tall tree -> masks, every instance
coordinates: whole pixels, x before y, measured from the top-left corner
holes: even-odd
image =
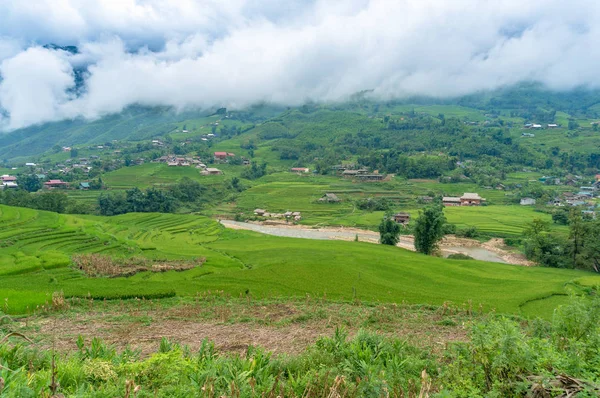
[[[399,242],[400,228],[401,228],[399,224],[395,222],[392,218],[388,217],[384,217],[381,222],[379,226],[380,238],[380,243],[382,244],[395,246]]]
[[[443,211],[442,205],[436,204],[425,208],[420,214],[419,218],[416,221],[414,231],[414,239],[415,249],[419,252],[429,255],[433,253],[437,248],[440,240],[442,239],[444,234],[443,227],[446,221]]]
[[[569,237],[571,244],[571,260],[574,266],[576,265],[578,257],[583,247],[584,239],[586,232],[586,227],[579,211],[573,209],[569,217]]]
[[[29,192],[37,192],[42,186],[41,182],[38,177],[34,173],[29,175],[22,175],[17,178],[17,182],[19,186],[23,189]]]

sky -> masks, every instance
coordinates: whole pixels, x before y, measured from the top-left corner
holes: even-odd
[[[418,95],[450,97],[503,87],[525,81],[538,81],[557,91],[583,86],[597,89],[600,82],[600,23],[600,2],[593,0],[285,0],[0,0],[0,130],[8,131],[45,122],[83,117],[92,119],[120,111],[131,104],[170,106],[177,110],[221,107],[240,109],[261,101],[293,106],[310,101],[342,101],[358,91],[372,90],[372,97],[383,100]],[[78,47],[77,54],[43,47],[48,44]],[[84,85],[75,91],[75,71],[83,71]]]

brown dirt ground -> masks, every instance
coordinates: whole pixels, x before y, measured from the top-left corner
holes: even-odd
[[[242,305],[238,304],[231,305],[222,304],[199,307],[192,304],[181,305],[166,309],[137,309],[131,306],[127,309],[105,308],[34,317],[20,321],[20,330],[29,337],[40,342],[40,346],[49,348],[54,338],[57,351],[68,352],[76,350],[76,340],[81,334],[88,343],[95,336],[121,349],[127,346],[141,350],[144,356],[156,351],[163,337],[175,342],[189,346],[192,351],[198,349],[204,338],[213,341],[218,351],[226,353],[244,353],[250,345],[260,346],[276,354],[296,354],[302,352],[320,337],[332,335],[338,326],[344,326],[352,335],[362,328],[405,340],[417,346],[428,347],[435,351],[441,351],[449,342],[467,340],[466,319],[463,315],[442,315],[440,310],[404,309],[400,307],[363,307],[350,304],[329,304],[317,307],[307,307],[302,304],[293,304]],[[305,319],[313,311],[320,311],[321,315],[318,319]]]

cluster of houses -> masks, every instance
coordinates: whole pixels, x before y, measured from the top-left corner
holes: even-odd
[[[18,188],[17,179],[15,176],[7,175],[2,175],[0,178],[0,189]],[[43,188],[47,189],[62,188],[68,188],[68,183],[63,181],[59,179],[51,179],[43,183]],[[40,177],[46,177],[43,175],[39,175],[38,178]],[[88,187],[89,189],[89,182]]]
[[[331,169],[335,171],[340,175],[345,178],[354,179],[361,181],[369,182],[376,181],[383,181],[387,175],[381,174],[377,171],[370,172],[367,168],[356,168],[356,165],[334,165]]]
[[[465,193],[460,197],[443,197],[442,199],[443,205],[448,207],[455,206],[479,206],[486,200],[476,193]]]
[[[0,181],[1,183],[0,188],[5,189],[14,188],[18,188],[17,179],[15,176],[7,175],[3,175],[1,176],[0,177]]]
[[[284,219],[289,220],[300,221],[302,217],[301,216],[301,212],[297,212],[288,211],[284,213],[271,213],[266,210],[262,209],[254,209],[254,215],[261,217],[279,219]]]
[[[205,168],[206,166],[201,161],[198,157],[179,157],[175,155],[164,155],[152,161],[158,163],[163,163],[169,166],[178,167],[182,167],[195,166],[198,168]]]
[[[172,167],[194,167],[201,170],[200,173],[202,175],[220,175],[224,173],[222,171],[216,168],[207,167],[198,157],[181,157],[174,155],[165,155],[153,160],[153,162],[166,164]]]

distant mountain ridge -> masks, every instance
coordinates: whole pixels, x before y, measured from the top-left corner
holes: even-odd
[[[120,113],[105,116],[96,120],[78,119],[47,123],[28,127],[0,135],[0,160],[8,160],[39,155],[56,145],[66,146],[77,145],[100,144],[114,140],[126,140],[135,141],[149,139],[174,131],[181,122],[210,115],[218,108],[208,111],[197,111],[176,112],[168,107],[156,107],[130,106]],[[552,123],[557,110],[564,112],[574,117],[600,118],[600,90],[590,90],[583,88],[566,92],[559,92],[546,89],[536,83],[527,83],[490,92],[482,92],[457,98],[447,99],[420,97],[389,101],[386,103],[422,105],[459,105],[484,111],[493,115],[500,111],[532,121]],[[362,113],[377,113],[378,102],[369,98],[369,91],[354,95],[349,102],[325,105],[331,110],[343,110]],[[287,108],[263,104],[244,111],[249,117],[256,116],[256,121],[263,121],[276,116]],[[297,108],[301,111],[319,105],[314,102]],[[77,51],[77,47],[67,48],[55,47],[65,51]]]

